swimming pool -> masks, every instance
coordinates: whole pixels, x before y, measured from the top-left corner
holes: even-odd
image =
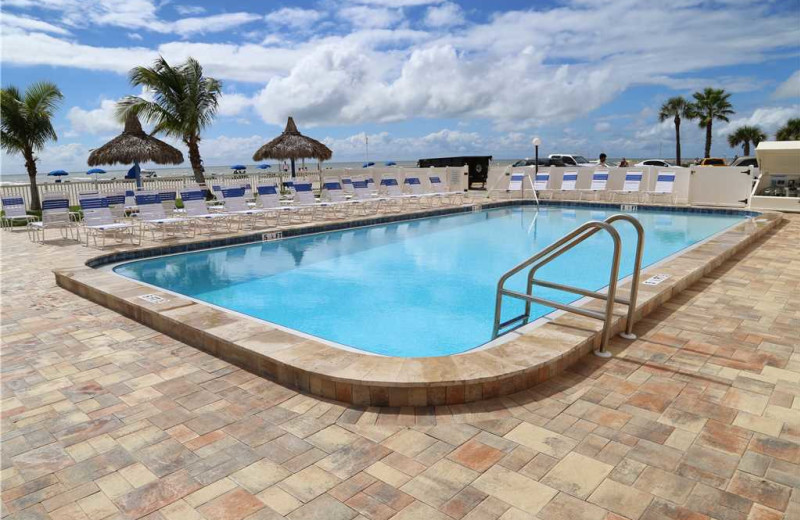
[[[620,210],[577,207],[554,207],[513,206],[304,236],[276,241],[179,254],[126,263],[113,268],[117,274],[333,342],[368,352],[401,357],[423,357],[453,354],[476,348],[491,339],[496,282],[504,272],[588,220],[602,220]],[[645,210],[633,214],[641,221],[646,233],[643,267],[662,260],[745,219],[744,215]],[[597,291],[607,283],[610,264],[611,239],[605,234],[596,234],[539,271],[542,278]],[[636,235],[632,227],[624,223],[616,224],[623,241],[620,277],[631,274]],[[576,300],[575,295],[537,287],[535,294],[564,303]],[[519,314],[523,303],[507,298],[503,319]],[[525,290],[522,274],[512,279],[508,287]],[[533,305],[532,320],[553,310]]]

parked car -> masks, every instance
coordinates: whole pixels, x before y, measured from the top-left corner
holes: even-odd
[[[703,158],[697,166],[707,166],[722,167],[726,166],[726,161],[722,158]]]
[[[593,164],[583,156],[575,154],[551,154],[547,157],[552,160],[555,159],[562,161],[565,166],[592,167],[596,165]]]
[[[539,166],[552,167],[564,166],[564,162],[559,159],[539,158],[538,163]],[[512,167],[521,167],[536,166],[536,160],[531,158],[527,158],[516,161],[512,165]]]
[[[746,167],[759,168],[758,162],[756,156],[744,156],[738,158],[732,162],[730,166],[735,167]]]
[[[638,167],[645,166],[666,167],[670,167],[674,166],[667,161],[658,159],[648,159],[634,164],[634,166]]]

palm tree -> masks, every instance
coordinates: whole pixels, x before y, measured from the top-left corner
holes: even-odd
[[[729,101],[730,93],[726,93],[723,89],[705,88],[702,92],[697,92],[693,94],[695,101],[693,104],[693,111],[695,115],[699,120],[699,126],[706,129],[705,154],[706,158],[710,157],[712,138],[712,128],[714,120],[729,122],[729,116],[735,113]]]
[[[677,96],[669,99],[662,105],[659,114],[659,121],[663,122],[669,118],[673,118],[675,128],[676,142],[676,165],[681,166],[681,156],[680,127],[682,118],[691,120],[694,116],[692,105],[686,99],[681,96]]]
[[[743,145],[744,156],[750,156],[750,145],[756,146],[762,141],[767,140],[767,136],[758,126],[741,126],[728,136],[728,142],[731,148],[734,148],[740,145]]]
[[[776,141],[787,141],[800,140],[800,118],[794,118],[788,120],[776,133]]]
[[[23,97],[19,90],[13,86],[0,90],[0,145],[9,153],[19,153],[23,156],[30,183],[31,196],[30,210],[41,210],[41,204],[36,179],[37,171],[35,154],[41,151],[49,140],[57,141],[57,136],[51,120],[63,95],[55,84],[48,82],[39,82],[29,85]]]
[[[134,96],[128,96],[118,103],[118,116],[124,121],[129,113],[139,116],[155,125],[153,133],[163,132],[165,135],[181,139],[188,148],[190,161],[195,179],[199,183],[205,182],[201,157],[199,150],[200,134],[213,120],[217,110],[222,84],[216,79],[204,76],[202,67],[194,58],[188,58],[186,62],[176,67],[170,66],[163,57],[159,57],[152,67],[136,67],[130,71],[129,78],[132,85],[143,86],[154,93],[154,100],[150,101]]]

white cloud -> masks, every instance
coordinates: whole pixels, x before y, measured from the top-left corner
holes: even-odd
[[[757,126],[767,133],[772,134],[790,118],[796,118],[800,112],[800,105],[794,105],[790,106],[761,108],[754,110],[750,116],[733,119],[728,123],[720,126],[716,129],[715,133],[720,136],[726,135],[742,126]]]
[[[293,8],[283,8],[269,13],[265,16],[265,20],[272,24],[295,28],[300,28],[307,27],[314,24],[324,17],[325,13],[313,9]]]
[[[67,118],[71,125],[70,135],[87,134],[106,134],[120,130],[122,125],[115,119],[116,101],[108,99],[103,99],[98,108],[90,110],[86,110],[76,106],[71,108],[67,113]]]
[[[405,18],[401,9],[396,9],[362,6],[348,6],[339,10],[338,17],[356,27],[372,29],[373,28],[387,28],[397,24]]]
[[[139,41],[143,40],[143,38],[140,34],[136,33],[127,33],[127,37],[132,40]]]
[[[458,4],[451,2],[446,2],[439,5],[429,7],[426,12],[424,20],[425,25],[436,28],[451,27],[461,25],[465,22],[464,14],[461,8]]]
[[[353,3],[382,6],[387,7],[407,7],[424,5],[440,3],[443,0],[353,0]]]
[[[773,95],[775,99],[797,98],[800,97],[800,70],[798,70],[785,81],[778,86]]]
[[[235,116],[240,114],[247,109],[252,106],[253,102],[252,98],[241,94],[231,93],[225,93],[220,98],[217,114],[221,116]]]
[[[174,8],[178,14],[185,16],[190,15],[196,15],[204,13],[206,10],[204,7],[195,5],[182,5],[174,5]]]
[[[67,29],[33,18],[18,16],[5,12],[0,13],[0,22],[4,27],[12,27],[30,31],[35,31],[61,35],[66,36],[71,34]]]
[[[606,132],[612,128],[612,124],[606,121],[602,121],[597,123],[596,123],[594,127],[595,131],[600,132]]]
[[[224,31],[234,28],[247,23],[263,19],[260,15],[242,12],[236,13],[226,13],[203,17],[184,18],[176,21],[170,25],[173,31],[183,36]]]

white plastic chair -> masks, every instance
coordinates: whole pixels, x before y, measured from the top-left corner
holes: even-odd
[[[563,198],[570,194],[575,192],[577,182],[578,172],[576,171],[565,171],[562,177],[562,182],[560,187],[558,190],[554,190],[551,199],[558,193],[559,198]]]
[[[676,194],[674,190],[676,175],[674,172],[668,171],[660,171],[657,176],[657,181],[654,190],[644,192],[644,196],[651,202],[657,197],[667,197],[672,204],[676,204]]]
[[[446,204],[456,205],[463,203],[464,196],[463,192],[448,190],[438,174],[430,173],[428,178],[432,191],[437,194],[442,202]]]
[[[607,170],[597,170],[593,173],[590,188],[578,190],[579,192],[579,200],[582,200],[584,194],[590,195],[594,196],[594,200],[599,200],[600,194],[606,190],[609,173]]]
[[[156,233],[161,232],[161,239],[165,239],[169,236],[174,236],[181,235],[188,236],[194,230],[189,219],[179,217],[167,216],[157,191],[140,191],[135,194],[135,199],[138,210],[138,215],[137,219],[140,225],[140,242],[145,230],[150,230],[152,239],[156,241]]]
[[[111,235],[117,243],[124,243],[127,238],[134,244],[134,226],[129,223],[117,222],[109,207],[109,199],[98,195],[83,196],[79,201],[83,215],[83,228],[86,238],[86,244],[87,248],[91,237],[94,241],[94,245],[98,247],[98,237],[102,237],[101,248],[105,247],[106,236]]]
[[[229,227],[229,221],[228,216],[223,213],[211,212],[208,207],[205,200],[205,193],[203,189],[197,187],[181,190],[180,195],[184,211],[182,215],[191,220],[193,224],[200,228],[204,228],[209,236],[221,226]]]
[[[54,228],[60,230],[62,238],[68,238],[80,240],[79,236],[75,237],[76,224],[71,215],[69,209],[69,198],[67,194],[58,192],[52,192],[43,194],[42,203],[42,217],[41,221],[28,222],[27,227],[29,238],[33,241],[45,242],[46,230]]]
[[[618,198],[622,198],[628,196],[633,196],[637,202],[639,201],[641,184],[643,176],[643,172],[639,171],[627,171],[625,177],[624,183],[621,190],[612,190],[609,192],[611,196],[611,200],[614,201]]]
[[[281,216],[286,215],[291,222],[291,213],[295,211],[295,208],[289,205],[281,205],[280,195],[276,184],[257,185],[257,190],[258,196],[256,200],[256,208],[263,210],[265,219],[265,225],[268,225],[268,219],[271,214],[275,219],[275,226],[281,225]]]
[[[24,221],[26,224],[37,220],[36,215],[27,215],[26,210],[23,197],[4,197],[2,200],[2,205],[3,215],[0,221],[0,225],[4,228],[12,229],[16,220]]]

